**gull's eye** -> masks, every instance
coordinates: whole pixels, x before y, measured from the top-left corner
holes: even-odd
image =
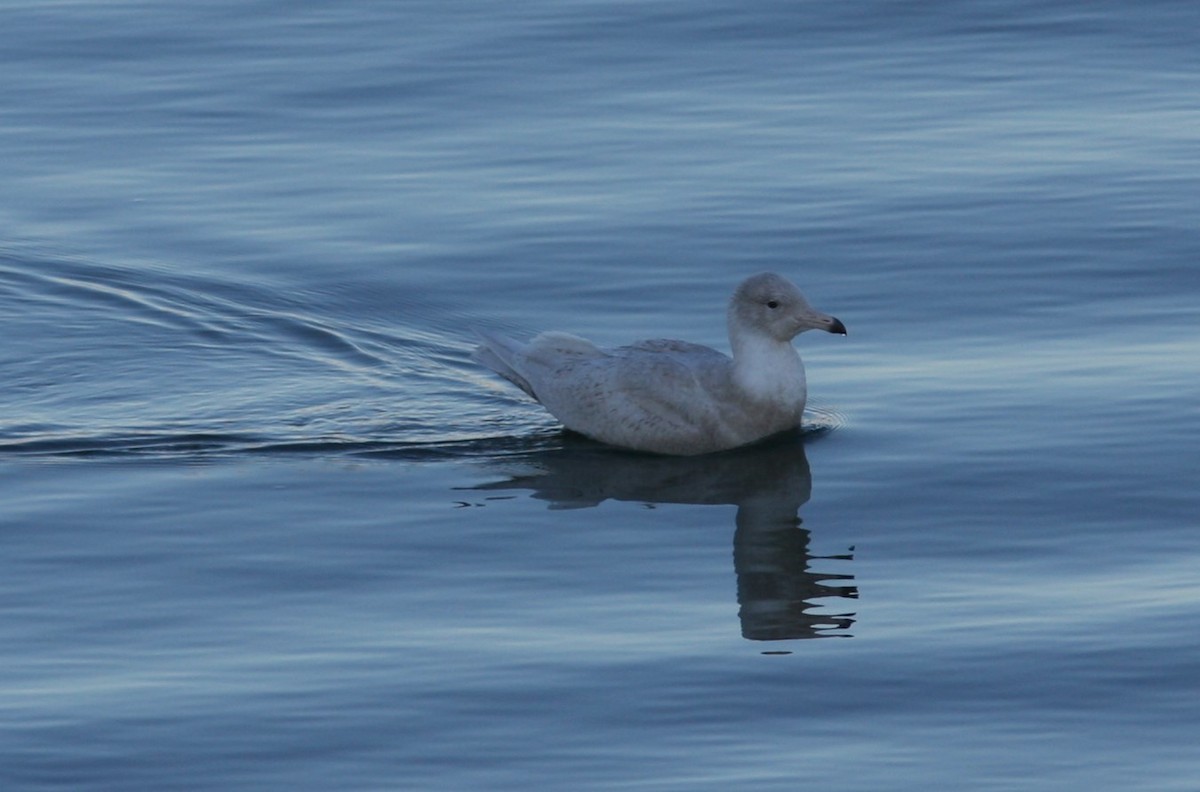
[[[775,300],[769,300],[766,304],[769,309],[775,309],[779,306],[779,302]]]

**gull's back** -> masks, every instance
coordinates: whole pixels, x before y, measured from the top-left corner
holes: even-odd
[[[501,337],[489,336],[476,358],[528,392],[569,429],[609,444],[658,453],[697,454],[735,447],[797,424],[799,416],[764,414],[763,405],[748,404],[735,390],[730,357],[708,347],[675,340],[652,340],[604,351],[584,339],[561,333],[544,333],[525,345]]]

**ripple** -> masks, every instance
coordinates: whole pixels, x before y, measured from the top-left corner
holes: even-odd
[[[0,396],[10,424],[0,428],[0,452],[30,454],[117,456],[136,454],[225,453],[267,445],[327,448],[335,452],[376,442],[420,445],[507,434],[530,428],[530,420],[495,415],[495,402],[476,384],[465,343],[431,329],[430,310],[407,304],[402,321],[389,314],[373,315],[332,304],[328,295],[307,295],[308,303],[286,290],[234,279],[179,274],[161,267],[120,266],[22,250],[0,249],[0,314],[12,318],[1,357],[7,378]]]
[[[835,408],[821,404],[814,405],[810,402],[805,411],[802,427],[802,431],[806,437],[823,437],[844,427],[847,422],[845,414]]]

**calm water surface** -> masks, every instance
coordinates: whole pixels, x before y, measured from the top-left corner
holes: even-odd
[[[1195,790],[1200,772],[1200,500],[1194,484],[1200,425],[1200,12],[1183,2],[1063,4],[525,3],[161,4],[9,3],[0,41],[0,579],[0,784],[5,790],[252,789],[1028,789]],[[473,325],[520,335],[554,327],[613,344],[662,334],[724,347],[723,304],[736,281],[762,268],[785,272],[850,328],[849,337],[801,336],[812,398],[804,431],[767,446],[692,460],[635,456],[562,435],[553,419],[469,361]]]

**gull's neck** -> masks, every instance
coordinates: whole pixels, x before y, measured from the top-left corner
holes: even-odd
[[[733,380],[740,389],[757,401],[768,402],[781,407],[802,410],[806,397],[806,385],[803,365],[799,355],[790,341],[780,341],[761,334],[730,326],[730,339],[733,356]]]

